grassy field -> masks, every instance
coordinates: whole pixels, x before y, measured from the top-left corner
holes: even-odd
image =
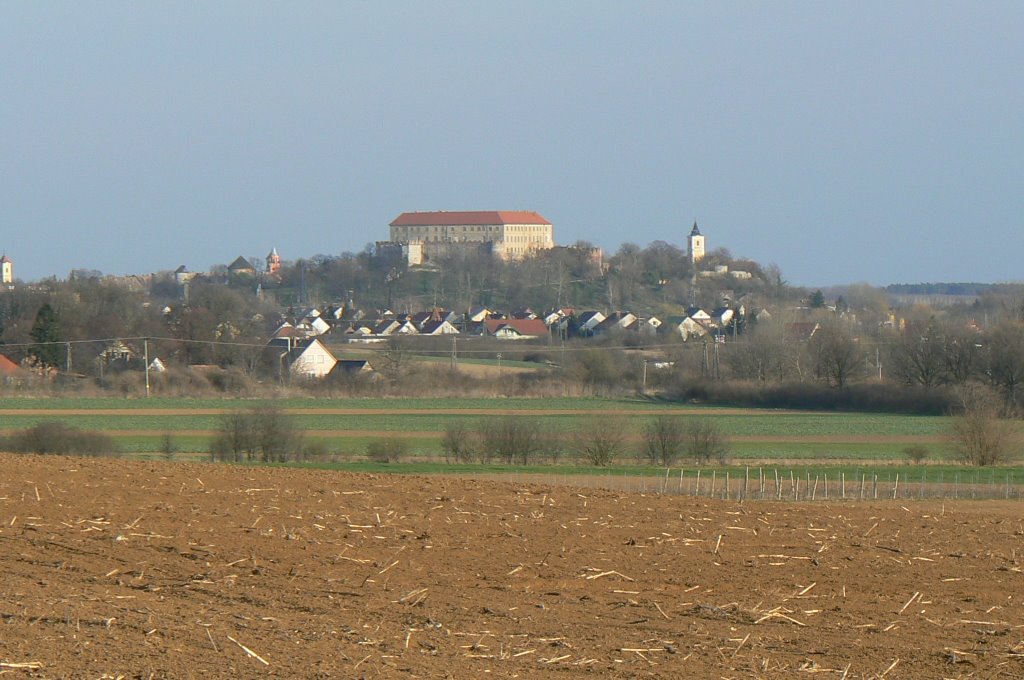
[[[617,418],[630,439],[620,460],[634,462],[642,442],[640,433],[645,422],[661,413],[685,418],[699,417],[712,419],[732,441],[730,460],[738,465],[776,462],[826,465],[865,462],[903,463],[903,449],[912,444],[928,447],[932,462],[950,458],[950,450],[945,438],[949,420],[941,417],[742,409],[678,404],[646,399],[555,398],[551,399],[298,399],[275,401],[199,399],[87,399],[83,398],[7,399],[0,403],[0,430],[10,432],[50,420],[111,434],[124,454],[159,455],[164,434],[170,434],[180,455],[203,456],[208,449],[210,439],[225,413],[273,403],[287,411],[309,439],[321,442],[334,460],[359,460],[369,443],[389,435],[407,440],[413,458],[432,465],[442,458],[441,437],[449,422],[464,421],[472,430],[488,419],[506,414],[533,419],[565,450],[569,450],[576,432],[592,418]]]

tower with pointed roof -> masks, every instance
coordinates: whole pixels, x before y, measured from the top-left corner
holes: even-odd
[[[688,238],[688,253],[691,264],[695,264],[704,258],[705,254],[705,242],[704,237],[701,233],[695,220]]]
[[[275,275],[281,269],[281,259],[275,246],[266,258],[266,270],[269,275]]]
[[[14,280],[13,273],[13,261],[4,253],[0,259],[0,283],[5,284],[13,284]]]

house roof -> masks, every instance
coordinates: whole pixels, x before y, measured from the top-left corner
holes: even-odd
[[[373,371],[372,367],[367,360],[357,359],[350,359],[346,360],[338,360],[331,372],[332,375],[338,373],[346,373],[351,374],[366,371]]]
[[[450,328],[449,334],[453,333],[458,334],[458,330],[448,321],[444,318],[439,320],[429,320],[423,323],[420,328],[420,332],[425,335],[435,334],[439,329],[446,328]]]
[[[389,226],[445,226],[522,224],[551,225],[549,221],[538,213],[531,211],[431,211],[427,212],[409,212],[401,213]]]
[[[484,324],[488,334],[493,335],[503,327],[508,327],[521,335],[536,336],[543,336],[548,334],[548,328],[541,319],[486,319]]]
[[[13,361],[5,355],[0,354],[0,375],[10,376],[22,373],[22,369]]]
[[[238,256],[232,263],[228,265],[228,271],[253,270],[254,268],[252,264],[248,260],[241,256]]]

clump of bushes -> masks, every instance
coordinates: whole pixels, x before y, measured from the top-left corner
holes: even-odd
[[[303,432],[296,427],[293,419],[287,415],[275,404],[227,414],[221,420],[218,430],[210,444],[210,453],[213,460],[228,462],[250,462],[277,463],[303,460],[305,455],[305,443]]]
[[[927,388],[877,383],[853,384],[840,389],[812,383],[790,383],[774,385],[736,381],[728,382],[705,381],[688,383],[666,390],[668,399],[714,404],[760,408],[778,408],[823,411],[851,411],[939,415],[947,414],[957,406],[956,395],[952,390],[944,388]]]
[[[903,453],[909,461],[915,464],[921,464],[926,460],[929,454],[928,448],[920,445],[914,445],[903,448]]]
[[[58,455],[113,455],[117,453],[117,449],[112,438],[104,433],[85,430],[56,421],[44,421],[30,428],[14,433],[3,444],[5,449],[13,452]]]
[[[407,441],[396,437],[390,437],[370,442],[366,448],[366,454],[368,459],[377,463],[397,463],[408,454],[409,448]]]

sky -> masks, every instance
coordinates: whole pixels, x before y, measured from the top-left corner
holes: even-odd
[[[1024,2],[573,2],[516,0],[512,2],[0,2],[0,249],[12,258],[18,279],[65,278],[73,267],[124,275],[186,267],[199,272],[243,256],[264,256],[275,246],[285,259],[357,251],[388,236],[387,224],[404,210],[536,210],[550,220],[560,245],[586,239],[612,253],[624,242],[683,244],[695,219],[711,248],[781,267],[784,278],[797,285],[1024,280]]]

